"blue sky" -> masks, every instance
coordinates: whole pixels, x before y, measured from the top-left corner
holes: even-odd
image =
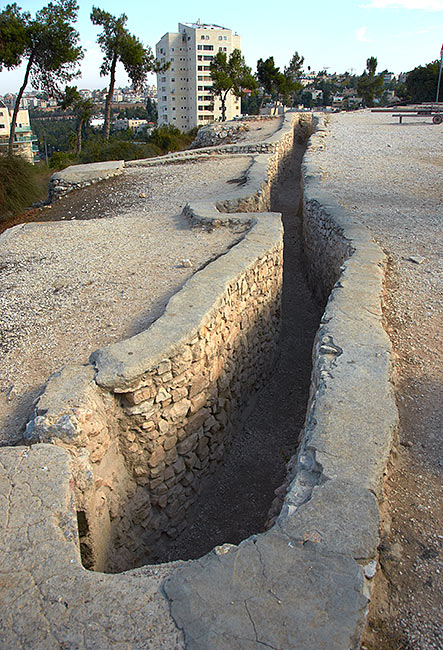
[[[92,2],[81,0],[77,28],[86,52],[82,67],[82,78],[75,82],[81,88],[105,88],[108,79],[99,77],[101,54],[95,39],[99,31],[90,22],[89,16],[93,4],[118,16],[123,10],[128,15],[128,28],[145,43],[153,47],[164,33],[177,30],[177,22],[193,22],[200,18],[202,22],[219,24],[237,31],[242,37],[242,50],[248,64],[255,70],[257,59],[273,55],[278,65],[284,67],[296,50],[305,57],[305,66],[310,65],[313,70],[327,68],[329,72],[349,72],[361,74],[370,55],[378,58],[379,70],[385,69],[397,73],[408,70],[438,58],[443,39],[443,0],[316,0],[312,2],[296,0],[281,0],[274,5],[268,1],[265,5],[249,0],[224,0],[203,11],[201,2],[170,0],[163,5],[155,2],[143,6],[139,0],[127,0],[123,3],[112,0]],[[0,72],[0,94],[18,91],[23,74],[17,70]],[[18,5],[34,14],[46,2],[33,0],[17,0]],[[125,85],[128,81],[121,67],[117,77],[117,85]],[[7,3],[2,0],[0,6],[2,10]]]

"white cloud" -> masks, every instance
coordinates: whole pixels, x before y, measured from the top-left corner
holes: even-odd
[[[430,11],[443,11],[443,0],[371,0],[370,3],[361,5],[364,8],[376,8],[380,9],[393,8],[400,8],[414,10],[414,9]]]
[[[368,43],[372,42],[371,39],[367,38],[366,34],[367,30],[367,26],[364,26],[356,30],[356,37],[358,41],[364,43]]]

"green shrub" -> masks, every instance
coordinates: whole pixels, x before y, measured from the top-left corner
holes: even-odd
[[[33,202],[43,199],[47,195],[48,171],[44,166],[30,164],[18,156],[0,156],[0,221],[5,221],[15,214],[31,206]]]
[[[50,161],[50,167],[53,169],[59,170],[63,169],[68,166],[78,164],[78,159],[76,155],[72,153],[60,151],[57,151],[52,154]]]
[[[193,131],[186,133],[181,132],[179,129],[171,125],[163,126],[157,128],[152,131],[148,139],[148,143],[154,144],[156,146],[164,153],[186,149],[190,145],[194,138]]]

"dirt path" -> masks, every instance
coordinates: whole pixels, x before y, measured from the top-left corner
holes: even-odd
[[[284,483],[287,462],[297,448],[300,430],[303,426],[310,381],[312,344],[322,311],[315,303],[307,286],[300,259],[299,220],[297,213],[299,198],[299,173],[303,147],[297,147],[284,181],[280,186],[277,200],[271,209],[283,212],[284,228],[284,276],[282,310],[282,331],[279,359],[268,385],[260,392],[243,425],[234,435],[223,466],[203,487],[200,498],[193,507],[194,520],[160,559],[167,560],[196,558],[210,551],[214,546],[226,543],[237,544],[252,534],[263,531],[268,512],[274,497],[274,490]]]

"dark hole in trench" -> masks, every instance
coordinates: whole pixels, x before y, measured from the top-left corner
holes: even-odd
[[[305,144],[296,144],[291,157],[287,160],[280,180],[272,198],[271,209],[282,213],[284,226],[284,275],[282,305],[282,329],[277,363],[267,384],[251,401],[244,413],[242,421],[235,429],[223,463],[216,473],[203,480],[196,500],[187,513],[187,526],[175,540],[163,534],[154,548],[146,549],[146,556],[137,565],[199,558],[215,546],[226,543],[237,544],[252,534],[263,532],[275,494],[275,490],[284,484],[286,472],[286,463],[296,452],[306,410],[310,383],[312,346],[322,311],[309,289],[302,261],[300,203],[300,165],[305,149]],[[93,562],[85,513],[79,513],[80,543],[84,566],[92,569]],[[108,556],[112,567],[112,557]]]
[[[89,538],[89,526],[85,511],[77,511],[77,519],[79,539],[80,549],[83,564],[86,569],[93,569],[94,565],[94,557]]]

